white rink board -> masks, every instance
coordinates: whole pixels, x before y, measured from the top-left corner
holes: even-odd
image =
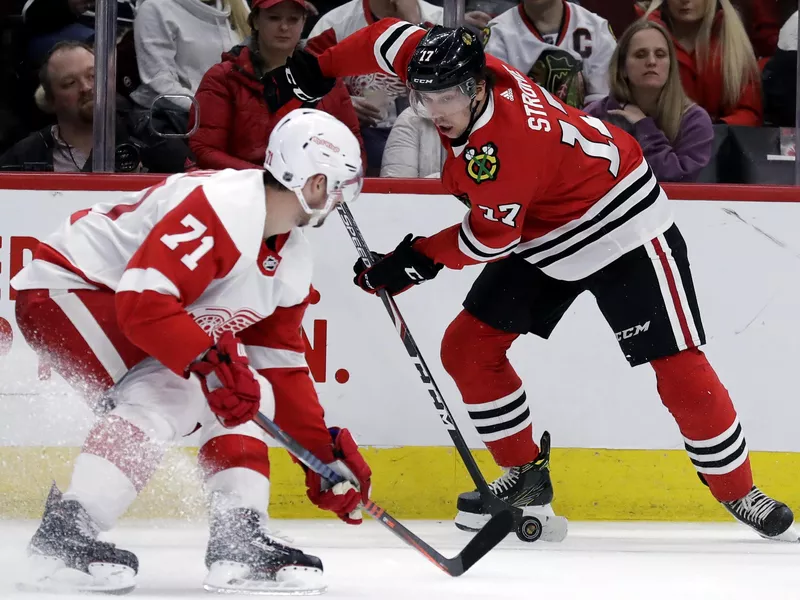
[[[709,341],[705,349],[737,405],[751,450],[800,451],[800,438],[796,431],[800,416],[796,377],[800,362],[800,244],[800,203],[718,202],[673,202],[677,221],[688,242],[701,309]],[[322,354],[313,328],[327,327],[326,381],[317,385],[330,424],[346,425],[354,431],[361,444],[375,446],[451,444],[379,300],[359,291],[352,283],[352,265],[357,255],[340,221],[333,215],[323,229],[308,231],[316,252],[314,284],[323,298],[309,309],[304,326],[318,359]],[[537,431],[550,430],[558,447],[637,449],[678,449],[683,443],[672,420],[658,399],[650,367],[629,368],[592,298],[586,294],[575,303],[548,343],[531,337],[518,340],[510,355],[526,384]],[[80,445],[93,417],[57,376],[43,382],[37,378],[37,361],[14,327],[15,337],[10,352],[0,359],[0,445]],[[442,272],[435,280],[399,296],[399,305],[441,389],[472,445],[481,446],[469,425],[454,386],[439,362],[439,341],[481,267]],[[13,324],[13,303],[8,298],[13,236],[45,237],[72,211],[120,196],[114,192],[61,192],[0,190],[0,316]],[[366,194],[351,208],[369,243],[378,251],[388,251],[408,232],[427,236],[462,219],[465,208],[451,196],[391,195]],[[345,384],[336,383],[334,374],[344,368],[351,375]]]

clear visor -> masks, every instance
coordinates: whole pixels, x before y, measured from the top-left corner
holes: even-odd
[[[362,169],[359,170],[354,177],[345,181],[337,188],[330,193],[327,204],[331,204],[328,213],[340,204],[345,202],[349,203],[355,201],[359,195],[363,187],[364,178]]]
[[[411,89],[409,97],[410,104],[415,113],[422,118],[433,119],[440,117],[447,117],[464,110],[468,108],[474,96],[475,85],[474,79],[456,86],[433,92],[425,92]]]

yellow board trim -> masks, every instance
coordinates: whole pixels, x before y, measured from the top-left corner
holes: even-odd
[[[575,520],[719,521],[729,518],[698,478],[684,451],[572,449],[552,449],[551,468],[555,489],[554,507],[557,513]],[[407,519],[451,519],[455,514],[455,503],[458,493],[473,487],[456,451],[445,447],[404,447],[363,450],[373,470],[373,499],[397,517]],[[63,490],[68,486],[72,462],[79,450],[70,448],[0,447],[0,518],[39,518],[51,480],[55,480]],[[168,453],[163,465],[127,514],[132,518],[197,518],[203,516],[203,501],[199,477],[195,469],[196,448],[179,448]],[[311,505],[306,498],[303,474],[283,450],[272,450],[271,455],[272,467],[272,498],[269,512],[275,518],[313,518],[330,516]],[[751,462],[759,487],[795,508],[800,507],[800,453],[752,452]],[[487,478],[495,478],[500,472],[486,450],[474,453]]]

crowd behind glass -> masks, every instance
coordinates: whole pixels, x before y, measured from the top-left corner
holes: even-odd
[[[777,160],[792,170],[796,94],[797,3],[778,0],[652,0],[648,2],[589,0],[521,0],[466,0],[462,24],[477,32],[486,49],[536,81],[565,102],[626,130],[638,140],[657,177],[664,182],[717,181],[731,155],[722,152],[723,141],[734,135],[750,162]],[[284,62],[298,46],[318,53],[378,19],[393,17],[428,26],[444,23],[444,7],[425,0],[117,0],[114,164],[117,171],[167,173],[196,169],[250,168],[263,164],[267,138],[277,119],[264,93],[263,76]],[[0,9],[0,78],[0,171],[92,171],[96,26],[93,0],[9,0]],[[405,88],[396,78],[376,74],[343,79],[316,106],[342,120],[360,140],[369,177],[436,178],[442,163],[436,128],[410,109]]]

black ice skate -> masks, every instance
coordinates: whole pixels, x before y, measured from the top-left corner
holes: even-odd
[[[18,584],[21,589],[36,591],[70,593],[81,592],[103,592],[113,594],[124,594],[132,591],[136,585],[135,579],[138,569],[138,559],[133,553],[117,548],[112,544],[98,541],[99,528],[78,501],[63,500],[60,492],[54,483],[47,500],[43,520],[28,546],[30,571],[26,582]]]
[[[751,490],[744,498],[729,502],[722,502],[723,506],[730,512],[737,521],[751,528],[762,537],[766,539],[791,542],[799,542],[798,534],[793,525],[793,512],[786,505],[767,496],[754,485]]]
[[[543,432],[540,444],[540,453],[535,461],[521,466],[507,468],[504,474],[488,485],[493,493],[509,504],[523,509],[523,514],[537,517],[542,525],[541,537],[536,537],[538,532],[529,537],[520,535],[521,539],[527,537],[527,541],[542,540],[560,542],[567,536],[567,522],[566,518],[555,515],[550,505],[554,494],[549,472],[550,436],[548,432]],[[460,493],[457,503],[458,513],[455,520],[456,527],[465,531],[478,531],[490,518],[478,491]]]
[[[323,567],[320,559],[277,541],[264,530],[259,513],[251,509],[238,508],[212,514],[210,525],[210,536],[206,556],[206,562],[209,572],[204,582],[204,588],[208,591],[223,593],[240,593],[280,595],[310,595],[323,593],[326,588],[322,579]]]

